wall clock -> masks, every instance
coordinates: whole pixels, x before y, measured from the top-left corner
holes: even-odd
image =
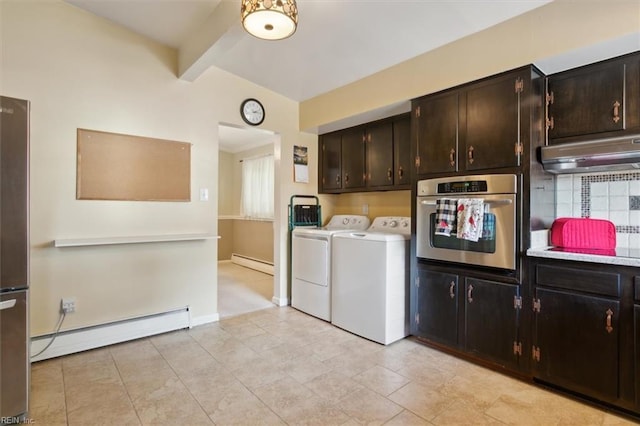
[[[265,115],[265,111],[263,106],[258,100],[251,98],[244,100],[241,104],[240,109],[241,117],[247,124],[255,126],[260,124],[264,121]]]

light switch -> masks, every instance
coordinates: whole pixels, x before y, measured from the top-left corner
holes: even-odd
[[[208,201],[208,188],[200,188],[200,201]]]
[[[363,204],[362,207],[362,214],[367,215],[369,212],[369,205],[367,204]]]

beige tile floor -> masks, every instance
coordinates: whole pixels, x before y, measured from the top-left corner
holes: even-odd
[[[406,338],[386,347],[360,338],[292,308],[273,307],[187,330],[178,331],[37,363],[32,366],[31,418],[35,424],[50,425],[195,425],[206,424],[229,425],[280,424],[353,425],[361,424],[424,425],[514,424],[521,425],[599,425],[632,424],[628,420],[452,357]]]
[[[272,302],[274,283],[272,275],[267,274],[235,264],[230,261],[220,261],[218,264],[218,311],[220,318],[224,318],[258,310],[273,306]]]

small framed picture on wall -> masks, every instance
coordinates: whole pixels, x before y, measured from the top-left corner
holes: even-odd
[[[294,145],[294,154],[293,158],[294,162],[294,182],[303,183],[309,183],[308,160],[308,147],[302,146]]]

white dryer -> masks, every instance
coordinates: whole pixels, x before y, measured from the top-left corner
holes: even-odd
[[[294,308],[327,321],[331,321],[331,263],[332,237],[343,232],[364,230],[369,227],[370,221],[367,216],[355,215],[334,215],[325,227],[319,228],[298,227],[292,230],[292,240],[291,267],[292,271],[291,304]]]
[[[358,335],[379,343],[386,345],[408,336],[409,276],[409,248],[411,229],[409,217],[377,217],[366,231],[335,234],[332,252],[332,324]]]

